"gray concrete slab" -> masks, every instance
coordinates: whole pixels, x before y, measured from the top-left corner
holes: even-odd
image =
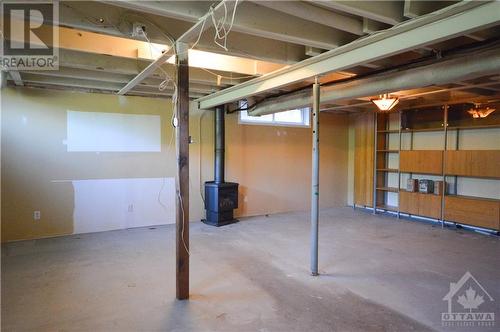
[[[191,224],[191,300],[175,301],[174,225],[169,226],[106,232],[13,243],[2,246],[2,331],[323,331],[376,331],[479,330],[474,328],[450,328],[441,326],[441,314],[448,308],[442,299],[449,290],[450,282],[456,282],[466,271],[470,271],[496,301],[493,308],[500,317],[500,242],[498,238],[461,230],[445,229],[425,223],[402,221],[386,216],[375,216],[348,208],[322,210],[320,228],[320,277],[309,276],[309,213],[293,213],[243,219],[240,223],[217,229],[197,222]],[[480,328],[486,331],[496,328]]]

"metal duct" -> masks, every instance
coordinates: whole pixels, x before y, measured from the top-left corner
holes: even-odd
[[[225,163],[224,159],[225,151],[225,115],[224,106],[219,106],[215,108],[215,148],[214,179],[216,184],[224,183]]]
[[[336,101],[370,96],[397,91],[451,83],[472,79],[500,72],[500,48],[491,50],[479,51],[459,57],[401,71],[354,80],[350,82],[321,87],[321,103],[331,103]],[[296,93],[271,99],[258,105],[249,114],[253,116],[270,114],[282,111],[309,106],[313,103],[310,89]]]

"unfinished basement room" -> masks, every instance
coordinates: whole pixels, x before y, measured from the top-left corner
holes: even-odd
[[[413,0],[358,1],[313,0],[291,1],[216,0],[208,1],[82,1],[1,1],[1,260],[1,331],[58,331],[101,332],[128,331],[222,332],[411,331],[500,331],[500,1],[435,1]]]

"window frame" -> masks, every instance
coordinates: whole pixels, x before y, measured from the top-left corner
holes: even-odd
[[[238,125],[256,125],[267,126],[286,127],[309,128],[311,127],[311,107],[305,107],[303,108],[298,108],[302,114],[302,122],[300,123],[280,121],[275,120],[275,113],[271,114],[273,119],[270,121],[249,121],[242,119],[242,115],[244,111],[240,111],[238,115]],[[245,107],[246,101],[242,101],[239,103],[240,107]]]

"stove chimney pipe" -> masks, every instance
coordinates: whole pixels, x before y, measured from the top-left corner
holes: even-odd
[[[224,183],[225,165],[225,161],[224,157],[225,153],[225,110],[223,105],[215,108],[215,149],[214,172],[214,179],[216,184]]]

